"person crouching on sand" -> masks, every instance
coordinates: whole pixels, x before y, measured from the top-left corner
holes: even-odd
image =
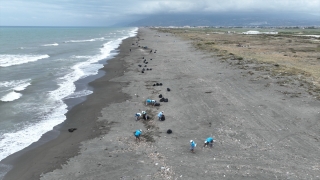
[[[136,113],[135,115],[136,121],[140,119],[141,115],[141,113]]]
[[[146,111],[142,111],[142,116],[144,120],[147,120],[148,119]]]
[[[135,138],[136,136],[136,141],[138,141],[138,139],[140,143],[140,136],[142,132],[141,128],[140,130],[136,130],[134,133]]]
[[[163,115],[164,111],[162,111],[158,113],[158,117],[161,122],[161,119]]]
[[[146,101],[146,105],[150,104],[151,103],[151,99],[147,99]]]
[[[208,137],[204,142],[204,146],[203,147],[209,146],[208,145],[212,148],[213,144],[214,140],[215,141],[212,137]]]
[[[196,147],[196,143],[192,140],[190,140],[190,150],[193,154],[194,152],[194,148]]]
[[[156,102],[155,100],[147,99],[146,101],[146,105],[151,104],[153,106],[155,106]]]

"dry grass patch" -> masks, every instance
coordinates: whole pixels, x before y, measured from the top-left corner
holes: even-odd
[[[307,82],[314,87],[312,89],[317,92],[320,87],[320,38],[301,36],[296,35],[306,32],[297,32],[297,30],[287,31],[277,35],[246,35],[238,33],[231,34],[220,32],[213,28],[203,29],[157,29],[160,31],[176,35],[186,40],[192,41],[192,43],[196,48],[213,53],[222,60],[240,60],[245,62],[236,64],[251,63],[259,63],[276,64],[279,66],[270,66],[273,68],[267,68],[273,75],[296,76],[300,79]],[[310,32],[315,34],[320,33],[320,30]]]

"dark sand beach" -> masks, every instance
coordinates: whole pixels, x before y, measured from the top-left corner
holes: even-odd
[[[96,180],[103,179],[210,179],[320,179],[320,102],[303,87],[291,84],[279,85],[278,79],[268,75],[268,72],[256,70],[257,64],[250,64],[252,68],[240,69],[229,63],[220,60],[214,55],[194,48],[190,42],[168,33],[163,33],[146,28],[140,28],[137,37],[126,39],[119,48],[120,53],[105,66],[106,75],[92,82],[94,93],[90,95],[86,101],[74,107],[67,115],[67,120],[58,128],[61,132],[58,138],[17,156],[5,159],[4,163],[13,164],[14,168],[5,176],[4,180],[35,179],[49,180],[84,179]],[[146,98],[158,100],[159,93],[168,98],[168,102],[161,102],[160,106],[146,106],[145,102]],[[151,119],[135,121],[134,114],[146,110]],[[203,147],[204,140],[211,135],[216,141],[212,148]],[[136,142],[132,132],[138,129],[143,129],[141,142]],[[189,140],[193,139],[197,144],[194,154],[190,152]],[[158,121],[157,113],[164,110],[166,121]],[[72,133],[68,132],[68,128],[78,128]],[[152,68],[141,73],[142,68]],[[172,130],[173,134],[167,134],[168,129]],[[153,86],[157,83],[162,83],[162,86]],[[148,64],[144,63],[145,58]]]
[[[107,65],[102,69],[107,72],[105,76],[90,83],[94,90],[96,92],[89,96],[86,101],[74,107],[66,114],[67,120],[52,131],[44,135],[40,140],[24,150],[6,158],[2,162],[6,164],[14,164],[14,169],[6,175],[4,179],[39,179],[39,174],[58,168],[70,158],[78,154],[79,148],[81,142],[96,137],[100,135],[99,125],[96,121],[97,117],[101,116],[101,110],[109,104],[117,102],[121,102],[129,98],[126,94],[122,93],[121,88],[127,83],[122,83],[110,82],[109,80],[115,77],[122,76],[126,67],[123,58],[129,55],[126,53],[129,51],[131,44],[134,38],[129,38],[124,40],[119,49],[119,54],[113,59],[108,61]],[[71,133],[67,130],[70,128],[77,128],[77,130]],[[53,138],[57,138],[49,142],[46,141]]]

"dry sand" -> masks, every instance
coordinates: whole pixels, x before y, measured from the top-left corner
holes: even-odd
[[[136,45],[131,45],[132,52],[126,51],[123,45],[118,59],[124,62],[126,68],[124,73],[112,78],[109,83],[122,84],[122,89],[115,90],[116,94],[125,94],[122,101],[108,101],[100,113],[92,114],[91,120],[97,119],[97,127],[95,132],[101,136],[82,142],[79,154],[71,158],[58,169],[51,167],[42,174],[40,179],[44,180],[91,179],[192,179],[320,179],[320,102],[306,91],[303,86],[297,86],[289,84],[279,85],[278,81],[283,80],[269,76],[267,72],[254,70],[257,65],[251,64],[252,68],[240,69],[231,64],[221,61],[216,57],[192,47],[191,42],[186,41],[167,33],[163,33],[140,27],[138,37],[129,40],[149,49],[144,49]],[[145,106],[145,100],[149,98],[158,100],[159,93],[170,101],[161,103],[160,107]],[[134,114],[145,109],[153,119],[147,121],[141,120],[135,121]],[[20,179],[31,179],[38,176],[39,171],[27,178],[22,178],[19,173],[27,171],[36,172],[31,168],[24,171],[11,171],[10,177],[21,177]],[[216,139],[213,148],[202,148],[203,142],[209,135]],[[136,129],[143,129],[143,134],[140,142],[136,142],[133,133]],[[189,142],[192,138],[197,144],[194,154],[189,151]],[[166,116],[166,121],[158,121],[156,116],[159,111],[163,111]],[[148,60],[147,68],[153,69],[141,73],[144,58]],[[113,95],[112,93],[100,91],[93,93],[101,97]],[[156,82],[164,84],[161,86],[153,86]],[[169,129],[173,130],[172,134],[165,133]],[[75,131],[72,135],[79,135],[80,131]],[[59,161],[54,164],[58,166],[64,161]],[[157,53],[148,53],[151,49]],[[46,154],[41,157],[46,160]],[[100,83],[107,82],[100,79]],[[165,90],[170,87],[170,92]]]

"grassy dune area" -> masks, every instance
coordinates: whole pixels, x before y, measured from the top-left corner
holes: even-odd
[[[218,56],[222,61],[226,61],[231,64],[237,65],[240,69],[249,69],[254,64],[260,66],[254,66],[255,70],[265,71],[269,71],[271,76],[289,76],[287,84],[294,79],[304,83],[301,86],[307,85],[309,93],[314,95],[320,99],[320,29],[259,29],[254,31],[267,32],[275,31],[279,34],[242,34],[250,29],[237,28],[233,29],[211,28],[177,28],[162,28],[158,31],[171,33],[184,39],[191,40],[192,44],[198,49],[210,52],[215,56]],[[319,35],[317,36],[308,36],[310,35]]]

